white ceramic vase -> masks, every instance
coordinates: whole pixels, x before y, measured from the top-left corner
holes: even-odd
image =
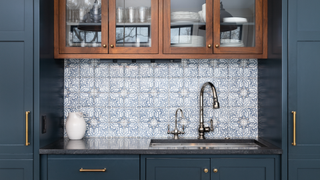
[[[70,113],[69,113],[66,124],[66,128],[67,134],[69,138],[69,139],[74,140],[79,140],[83,138],[85,134],[86,129],[86,125],[85,121],[81,112],[72,112]]]

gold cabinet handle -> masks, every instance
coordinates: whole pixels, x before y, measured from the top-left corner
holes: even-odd
[[[213,169],[213,172],[216,173],[218,172],[218,169]]]
[[[206,167],[204,170],[204,173],[208,173],[209,171]]]
[[[28,119],[30,112],[31,111],[26,111],[25,116],[26,114],[26,140],[25,145],[28,146],[30,145],[29,141],[28,138],[29,140],[28,133],[28,126],[29,122],[28,124]]]
[[[102,169],[84,169],[82,168],[78,171],[83,172],[106,172],[106,168]]]
[[[217,44],[214,46],[217,48],[219,48],[219,45]]]
[[[293,117],[293,141],[292,145],[295,146],[296,146],[296,111],[292,111]]]
[[[208,48],[211,48],[211,44],[210,45],[209,43]]]
[[[106,48],[108,46],[105,44],[103,44],[103,48]]]
[[[111,48],[114,48],[114,45],[110,45]]]

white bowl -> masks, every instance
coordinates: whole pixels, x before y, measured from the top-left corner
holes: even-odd
[[[244,23],[248,22],[246,18],[238,17],[226,17],[228,18],[223,18],[223,22],[234,23]]]

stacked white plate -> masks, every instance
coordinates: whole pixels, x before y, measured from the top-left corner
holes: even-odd
[[[172,12],[171,15],[171,22],[198,22],[200,21],[200,17],[198,13],[196,12],[180,11],[176,11],[178,12]]]
[[[223,47],[244,47],[244,45],[242,41],[241,40],[231,39],[221,39],[220,46]]]
[[[170,45],[173,47],[204,47],[205,45],[205,41],[203,36],[192,36],[183,35],[179,36],[174,36],[173,38],[173,42],[181,42],[176,44]]]
[[[223,18],[223,22],[230,23],[244,23],[248,22],[246,18],[238,17],[226,17],[228,18]]]

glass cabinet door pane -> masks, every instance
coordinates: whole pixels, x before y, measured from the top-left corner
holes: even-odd
[[[66,30],[66,47],[101,47],[101,0],[66,0]]]
[[[206,0],[171,0],[171,47],[205,47],[206,45]]]
[[[220,5],[220,47],[255,47],[256,28],[255,21],[256,23],[255,14],[256,14],[255,9],[256,5],[255,4],[255,0],[236,0],[238,1],[230,0],[221,0]]]
[[[116,0],[116,35],[115,33],[116,39],[116,47],[151,47],[151,0]]]

